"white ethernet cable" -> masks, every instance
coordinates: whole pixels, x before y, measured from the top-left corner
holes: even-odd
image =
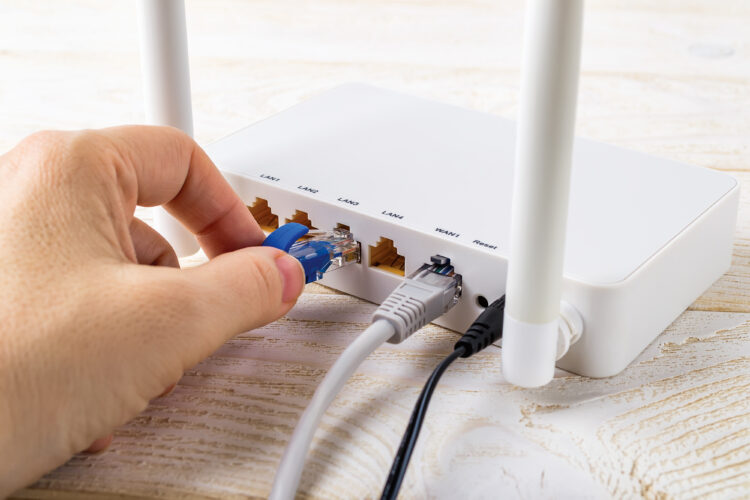
[[[431,258],[431,264],[425,264],[403,281],[379,307],[374,314],[372,324],[344,350],[316,390],[311,401],[301,417],[286,448],[275,477],[269,500],[287,500],[293,498],[299,484],[306,456],[315,432],[326,410],[346,382],[368,355],[385,342],[400,343],[421,327],[437,318],[452,308],[460,298],[462,286],[461,274],[456,274],[448,258],[437,255]]]

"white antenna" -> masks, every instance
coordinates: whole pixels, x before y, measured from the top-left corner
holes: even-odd
[[[184,0],[138,0],[137,4],[140,30],[141,56],[147,124],[173,126],[192,136],[193,130],[191,96]],[[169,242],[179,256],[185,256],[196,252],[199,248],[196,240],[188,230],[161,208],[157,207],[154,212],[156,228]]]
[[[519,386],[534,387],[546,384],[553,378],[557,351],[564,252],[569,195],[582,29],[583,0],[530,0],[526,17],[520,103],[516,144],[516,162],[512,212],[511,233],[502,352],[503,374],[508,381]]]

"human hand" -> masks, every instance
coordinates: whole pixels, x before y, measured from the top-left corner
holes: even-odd
[[[107,446],[112,429],[130,420],[180,378],[185,369],[199,362],[232,336],[272,321],[287,313],[303,289],[304,277],[298,261],[279,250],[258,246],[265,235],[205,153],[188,136],[174,129],[155,127],[120,127],[97,131],[37,133],[0,158],[0,323],[0,498],[25,485],[87,447],[93,451]],[[211,261],[198,267],[180,270],[175,253],[161,236],[133,215],[136,204],[147,206],[162,205],[194,233]]]

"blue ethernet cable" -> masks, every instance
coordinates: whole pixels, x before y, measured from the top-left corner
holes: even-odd
[[[351,232],[343,228],[338,228],[328,232],[310,231],[308,227],[298,223],[287,223],[269,234],[262,245],[274,247],[287,252],[298,260],[304,268],[306,283],[310,283],[321,279],[326,272],[337,269],[351,263],[358,263],[360,259],[360,244],[355,241]],[[300,239],[307,235],[308,239]]]

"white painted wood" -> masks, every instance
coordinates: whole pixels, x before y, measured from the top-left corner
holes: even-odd
[[[535,390],[515,389],[500,383],[497,348],[457,363],[446,374],[438,390],[403,488],[403,498],[562,498],[695,498],[747,498],[750,494],[750,414],[747,404],[750,364],[750,58],[750,4],[741,0],[673,0],[623,3],[615,0],[587,1],[578,124],[583,136],[734,173],[743,187],[733,267],[622,374],[607,380],[590,380],[558,373],[551,386]],[[187,2],[197,138],[205,143],[342,82],[358,80],[512,117],[518,102],[522,2],[437,2],[256,0],[252,2],[204,0]],[[77,457],[16,496],[25,498],[132,497],[202,498],[265,497],[288,436],[318,382],[350,339],[365,327],[374,306],[312,285],[288,317],[265,328],[240,335],[188,373],[170,396],[156,401],[137,419],[117,430],[112,448],[99,456]],[[143,121],[135,11],[131,2],[10,0],[0,4],[0,153],[34,130],[45,128],[82,128]],[[451,347],[457,334],[430,325],[400,346],[385,346],[370,358],[333,404],[318,435],[302,481],[303,498],[364,498],[377,496],[415,398],[431,369]]]
[[[743,477],[750,455],[747,390],[750,383],[750,314],[689,311],[684,315],[623,374],[610,380],[588,380],[558,372],[558,377],[544,389],[522,390],[500,383],[499,349],[492,348],[472,359],[458,361],[446,375],[435,398],[404,487],[404,498],[482,496],[541,498],[589,498],[646,496],[689,497],[696,490],[726,498],[729,491],[748,493]],[[267,495],[274,470],[292,427],[327,369],[356,334],[363,329],[374,306],[346,296],[316,293],[314,288],[305,295],[292,317],[233,339],[208,360],[189,371],[172,394],[153,403],[141,416],[119,430],[111,450],[99,456],[78,456],[22,494],[40,494],[42,489],[91,491],[137,495]],[[316,498],[365,498],[379,491],[413,403],[431,369],[451,347],[457,335],[431,325],[401,346],[386,345],[368,360],[332,405],[316,438],[302,481],[302,491]],[[320,311],[330,308],[344,318],[342,322],[321,321]]]

